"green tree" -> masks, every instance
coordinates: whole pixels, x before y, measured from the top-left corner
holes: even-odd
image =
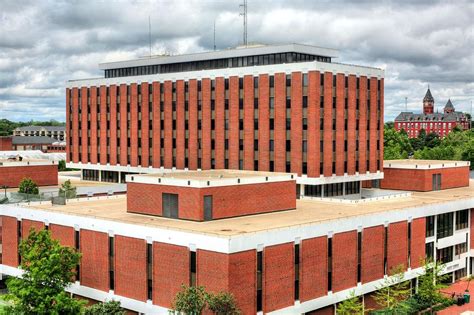
[[[208,295],[206,292],[204,287],[200,286],[187,286],[183,284],[181,290],[177,293],[173,302],[172,309],[170,313],[174,314],[197,315],[201,315],[206,305],[208,299]]]
[[[337,305],[336,314],[339,315],[346,315],[359,314],[363,315],[364,313],[364,308],[363,303],[361,300],[361,298],[355,295],[355,291],[351,291],[350,293],[350,297]]]
[[[384,159],[388,160],[397,159],[406,159],[413,150],[408,137],[406,133],[402,132],[398,132],[392,128],[384,129]]]
[[[438,134],[432,132],[428,134],[427,134],[425,138],[425,141],[424,146],[431,148],[435,147],[440,145],[441,142]]]
[[[39,190],[37,184],[30,178],[23,178],[19,186],[19,193],[23,193],[37,195],[39,194]]]
[[[110,300],[110,301],[105,302],[101,303],[97,303],[91,306],[85,308],[84,314],[87,315],[126,315],[125,311],[121,308],[121,305],[119,301]]]
[[[61,171],[65,171],[67,170],[66,165],[66,164],[65,160],[60,160],[58,163],[58,171],[63,172]]]
[[[21,259],[21,263],[19,267],[23,272],[22,278],[10,278],[7,282],[7,286],[9,293],[6,297],[7,300],[12,302],[12,306],[7,306],[7,314],[81,314],[84,302],[72,297],[64,289],[71,283],[74,276],[74,269],[80,261],[81,254],[71,247],[64,247],[60,245],[59,241],[52,239],[49,231],[45,230],[37,232],[31,228],[29,236],[20,243],[19,252]]]
[[[461,159],[464,161],[470,161],[470,169],[473,170],[474,168],[474,138],[467,142],[467,143],[464,148],[463,152],[461,154]]]
[[[406,314],[408,307],[405,302],[410,295],[410,291],[409,282],[404,280],[404,265],[399,266],[395,267],[390,271],[390,276],[385,279],[381,287],[377,288],[374,294],[374,299],[378,305],[382,307],[387,314]]]
[[[61,187],[59,190],[59,196],[62,196],[66,198],[66,199],[75,198],[76,196],[76,187],[75,187],[72,185],[70,180],[66,180],[61,186]]]
[[[227,292],[220,292],[216,294],[209,294],[207,299],[208,307],[210,311],[217,315],[237,315],[241,314],[241,313],[232,294]]]
[[[449,274],[441,275],[444,269],[444,265],[438,262],[434,262],[429,260],[424,262],[423,273],[418,279],[418,284],[417,299],[423,304],[429,305],[431,309],[436,304],[444,302],[446,298],[441,292],[442,289],[448,287],[444,283],[449,276]]]

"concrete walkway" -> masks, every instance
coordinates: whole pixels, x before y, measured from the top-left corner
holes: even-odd
[[[465,304],[461,306],[454,305],[442,310],[437,313],[439,315],[460,315],[458,314],[470,315],[470,313],[474,313],[469,311],[474,311],[474,301],[472,300],[474,293],[474,280],[469,286],[471,289],[469,290],[471,295],[471,300],[469,304]],[[466,280],[462,280],[450,285],[448,288],[441,290],[449,295],[453,293],[458,294],[463,294],[468,286],[468,281]]]

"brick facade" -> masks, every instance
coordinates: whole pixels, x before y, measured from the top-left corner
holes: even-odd
[[[348,232],[338,233],[333,236],[332,247],[332,291],[336,292],[353,287],[357,285],[357,231],[350,231]]]
[[[51,234],[53,238],[58,240],[62,246],[66,246],[73,247],[75,246],[75,232],[73,227],[71,227],[55,224],[50,224],[49,227]]]
[[[319,237],[317,238],[306,239],[301,242],[301,247],[300,296],[300,301],[302,302],[326,295],[327,293],[328,262],[327,257],[328,244],[327,237]]]
[[[410,266],[412,269],[424,266],[423,265],[423,260],[425,259],[426,241],[426,218],[416,218],[411,223],[411,234],[410,247],[411,251],[410,260]]]
[[[377,226],[363,229],[362,235],[361,268],[361,282],[366,283],[383,278],[384,274],[384,226]]]
[[[452,167],[431,169],[427,170],[423,169],[408,169],[384,168],[384,179],[381,180],[380,184],[380,188],[385,189],[390,189],[414,191],[429,191],[433,190],[433,183],[432,178],[433,174],[441,174],[441,189],[445,189],[469,186],[469,166],[465,166],[461,167]],[[405,180],[408,178],[412,179],[409,181]]]
[[[58,168],[57,164],[52,165],[33,165],[11,166],[0,166],[0,186],[6,185],[11,188],[18,187],[21,181],[25,178],[30,178],[40,186],[54,186],[58,185]]]
[[[10,136],[1,136],[0,139],[0,151],[11,151],[13,150],[12,137]]]
[[[407,266],[408,254],[408,225],[407,221],[402,221],[400,222],[392,223],[388,226],[387,249],[387,272],[390,276],[391,271],[399,266],[403,266],[403,270],[406,270]]]
[[[16,218],[7,216],[3,216],[2,219],[2,264],[13,267],[17,267],[19,263],[18,246],[19,242],[18,233],[18,222]]]
[[[162,193],[167,193],[178,194],[178,198],[179,218],[200,221],[204,220],[204,212],[203,208],[204,200],[204,196],[213,195],[213,219],[218,219],[253,214],[292,209],[296,208],[296,188],[295,181],[285,181],[281,182],[275,182],[203,188],[182,187],[176,186],[145,184],[128,182],[127,201],[127,208],[129,212],[149,214],[162,216]],[[145,194],[148,198],[142,198]]]
[[[85,286],[108,292],[109,290],[109,248],[108,235],[105,233],[82,229],[80,232],[80,251],[82,255],[80,267],[80,283]]]
[[[79,133],[79,97],[78,88],[67,89],[68,117],[72,117],[71,124],[67,118],[70,138],[67,149],[69,161],[95,164],[110,165],[132,166],[153,167],[201,169],[222,168],[268,171],[272,163],[274,171],[289,171],[318,178],[322,165],[325,176],[364,173],[368,170],[373,173],[381,168],[383,121],[383,84],[380,79],[350,74],[314,71],[304,72],[296,71],[288,74],[282,73],[209,78],[155,82],[148,82],[81,88],[81,102],[86,102],[85,94],[90,96],[90,153],[84,127],[86,116],[81,117],[81,133]],[[359,130],[359,156],[355,154],[356,130]],[[360,115],[357,120],[355,115],[357,102]],[[127,101],[130,97],[130,112],[127,114]],[[303,76],[307,76],[307,86],[303,86]],[[117,106],[107,106],[107,102],[117,105],[117,100],[121,100]],[[307,97],[307,104],[303,106],[303,97]],[[152,96],[152,106],[147,105]],[[346,134],[335,130],[347,130]],[[130,113],[130,124],[126,124]],[[110,133],[106,133],[108,123]],[[303,142],[307,149],[303,152]],[[270,87],[270,80],[275,84]],[[371,101],[367,102],[368,93]],[[303,121],[307,124],[304,130]],[[82,144],[79,148],[79,137]]]

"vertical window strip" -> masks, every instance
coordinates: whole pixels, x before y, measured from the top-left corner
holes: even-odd
[[[114,290],[115,284],[115,275],[114,271],[115,267],[114,258],[115,253],[114,249],[114,238],[113,236],[109,236],[109,244],[108,249],[109,253],[109,288],[110,290]]]
[[[263,284],[263,252],[261,251],[257,251],[257,285],[256,298],[257,312],[259,312],[263,310],[263,290],[262,292]]]
[[[329,237],[328,240],[328,261],[327,259],[328,265],[328,279],[327,288],[328,292],[332,291],[332,237]]]
[[[75,247],[76,251],[79,252],[80,252],[80,231],[78,230],[76,230],[74,235]],[[80,282],[80,263],[78,263],[76,267],[76,281]]]
[[[196,286],[196,251],[191,251],[190,254],[190,286]]]
[[[299,278],[300,270],[300,246],[299,244],[295,244],[294,249],[294,268],[295,274],[294,293],[294,297],[295,301],[299,300],[299,291],[300,276]]]
[[[146,251],[147,259],[147,296],[148,300],[152,300],[153,294],[153,254],[152,245],[151,243],[147,243],[147,253]]]

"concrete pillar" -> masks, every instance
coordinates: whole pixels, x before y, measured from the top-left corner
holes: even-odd
[[[300,184],[300,199],[303,199],[305,195],[304,191],[305,187],[305,186],[304,184]]]
[[[98,171],[99,178],[99,182],[103,181],[102,180],[101,175],[101,170]]]
[[[118,171],[118,183],[122,183],[121,178],[121,171]]]

